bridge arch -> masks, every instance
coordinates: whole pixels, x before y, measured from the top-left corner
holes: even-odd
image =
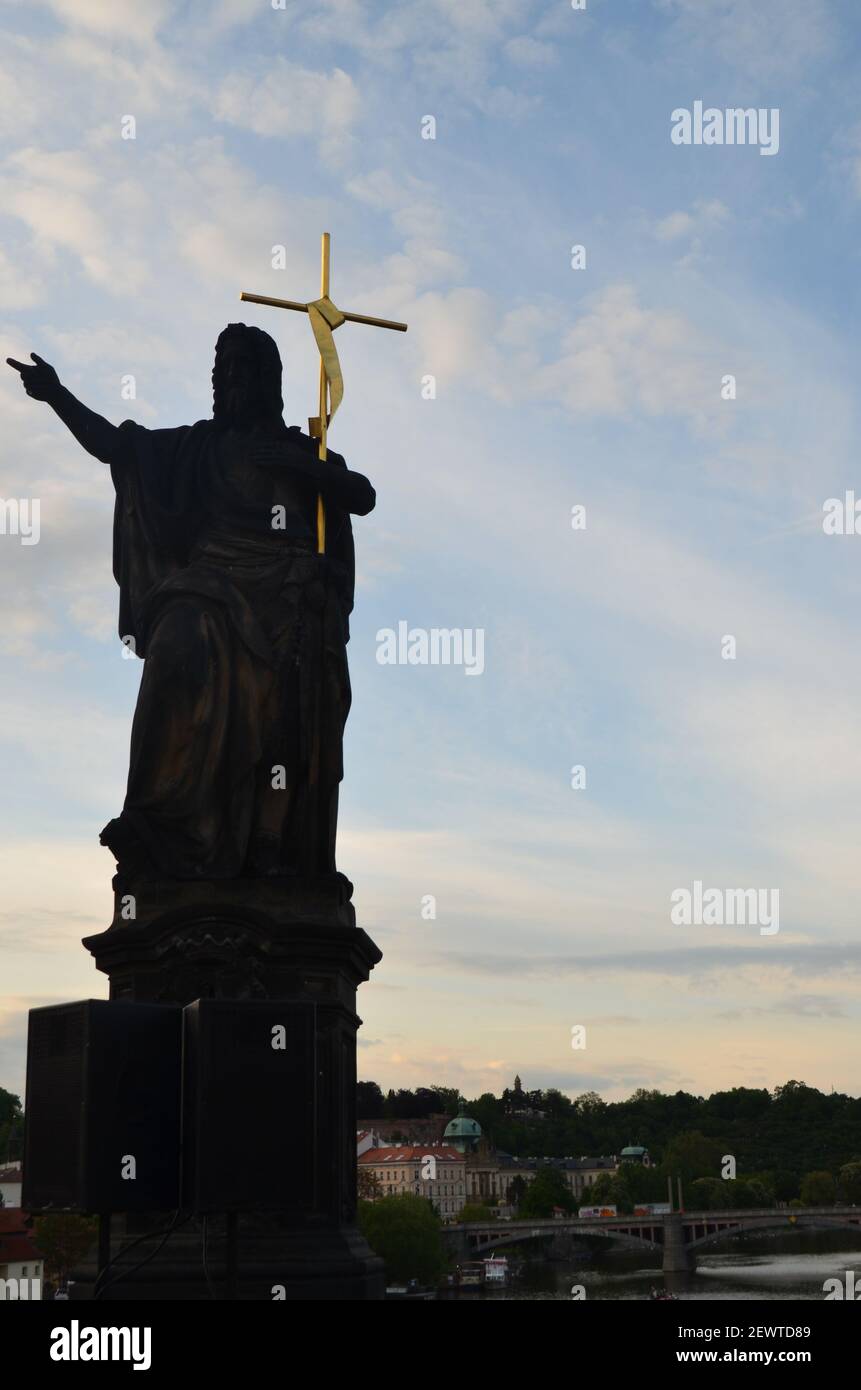
[[[557,1240],[561,1237],[580,1240],[590,1237],[596,1237],[604,1241],[613,1241],[628,1249],[637,1250],[647,1249],[660,1251],[663,1247],[663,1229],[660,1220],[647,1225],[635,1220],[629,1224],[622,1219],[612,1224],[583,1223],[575,1219],[567,1221],[550,1220],[533,1223],[514,1223],[490,1227],[475,1227],[468,1223],[447,1227],[445,1234],[471,1255],[480,1256],[502,1247],[539,1240]]]
[[[824,1229],[861,1231],[861,1210],[855,1217],[845,1214],[831,1216],[821,1213],[806,1215],[798,1215],[791,1219],[792,1214],[776,1211],[772,1214],[745,1219],[745,1212],[738,1212],[738,1220],[723,1218],[716,1228],[700,1236],[691,1237],[687,1232],[703,1224],[710,1225],[707,1213],[699,1213],[694,1223],[684,1219],[687,1249],[694,1250],[743,1234],[768,1230],[781,1229],[789,1232],[801,1229]]]

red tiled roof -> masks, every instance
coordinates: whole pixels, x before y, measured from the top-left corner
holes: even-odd
[[[363,1164],[389,1164],[395,1165],[421,1161],[427,1157],[432,1157],[447,1162],[464,1162],[464,1155],[452,1148],[436,1145],[422,1146],[382,1147],[369,1150],[359,1156],[358,1163]]]
[[[31,1215],[20,1207],[0,1207],[0,1236],[5,1232],[18,1232],[25,1229],[32,1220]]]
[[[25,1235],[8,1235],[0,1238],[0,1264],[27,1262],[34,1262],[43,1258],[29,1237]]]
[[[0,1207],[0,1237],[4,1234],[25,1234],[32,1222],[32,1216],[20,1207]]]

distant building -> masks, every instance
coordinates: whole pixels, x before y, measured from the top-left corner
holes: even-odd
[[[509,1206],[542,1168],[553,1167],[562,1173],[573,1200],[579,1203],[584,1191],[603,1175],[614,1175],[623,1161],[651,1166],[647,1148],[637,1145],[627,1146],[619,1156],[517,1157],[495,1149],[483,1133],[480,1123],[466,1113],[466,1102],[460,1101],[455,1118],[435,1115],[422,1120],[365,1121],[356,1138],[359,1166],[373,1172],[380,1186],[380,1196],[409,1191],[428,1196],[446,1219],[457,1215],[465,1202]],[[524,1092],[519,1074],[514,1079],[514,1089],[503,1091],[506,1112],[510,1117],[532,1119],[545,1118],[538,1106],[539,1092]],[[430,1189],[429,1180],[421,1177],[423,1159],[446,1151],[453,1157],[437,1164],[440,1171],[457,1162],[457,1168],[445,1179],[438,1175],[435,1181],[452,1190]],[[409,1138],[401,1149],[392,1141],[394,1133],[402,1137],[407,1131]]]
[[[360,1157],[370,1149],[380,1147],[382,1142],[378,1134],[372,1130],[359,1130],[356,1137],[357,1141],[357,1156]]]
[[[33,1297],[34,1286],[38,1291],[36,1296],[40,1298],[44,1274],[43,1256],[34,1243],[31,1230],[32,1218],[19,1207],[0,1207],[0,1299],[9,1299],[5,1281],[28,1281],[27,1298]]]
[[[458,1107],[458,1115],[447,1124],[444,1133],[444,1141],[465,1155],[477,1151],[482,1137],[481,1127],[478,1122],[465,1114],[465,1102],[461,1101]]]
[[[447,1113],[435,1113],[422,1118],[410,1119],[397,1118],[393,1119],[371,1118],[358,1120],[358,1131],[371,1131],[378,1136],[381,1144],[388,1145],[401,1143],[417,1145],[442,1141],[445,1129],[450,1117]]]
[[[513,1090],[504,1090],[503,1095],[506,1112],[510,1116],[518,1118],[541,1119],[545,1118],[545,1112],[534,1104],[540,1093],[528,1093],[523,1091],[520,1075],[515,1075]]]
[[[19,1161],[0,1168],[0,1207],[20,1207],[22,1190],[22,1165]]]
[[[620,1162],[626,1162],[637,1163],[644,1167],[651,1167],[651,1160],[647,1149],[643,1146],[635,1145],[623,1148],[620,1155]]]
[[[618,1170],[619,1160],[614,1154],[606,1156],[590,1157],[585,1156],[578,1159],[568,1158],[556,1160],[549,1160],[561,1169],[573,1197],[579,1200],[585,1188],[589,1187],[601,1176],[605,1174],[613,1175]]]
[[[452,1146],[438,1143],[421,1146],[387,1146],[367,1149],[358,1156],[358,1169],[373,1174],[378,1186],[378,1197],[410,1194],[428,1198],[443,1219],[454,1220],[462,1210],[465,1200],[464,1155]]]
[[[467,1201],[510,1202],[516,1189],[513,1185],[518,1176],[526,1184],[532,1182],[541,1168],[553,1167],[561,1171],[573,1198],[578,1201],[585,1189],[604,1173],[615,1174],[619,1160],[613,1155],[597,1157],[565,1158],[517,1157],[495,1150],[482,1140],[477,1153],[466,1156]]]
[[[450,1122],[445,1131],[445,1142],[452,1144],[465,1154],[466,1201],[506,1205],[513,1200],[519,1187],[532,1182],[541,1168],[552,1166],[562,1172],[573,1199],[579,1200],[584,1190],[603,1174],[616,1172],[620,1160],[614,1155],[573,1158],[517,1157],[495,1149],[483,1135],[479,1123],[466,1114],[465,1105],[461,1102],[457,1117]],[[543,1118],[543,1112],[531,1103],[539,1094],[523,1092],[520,1075],[514,1077],[513,1089],[503,1093],[506,1100],[506,1112],[513,1118]]]

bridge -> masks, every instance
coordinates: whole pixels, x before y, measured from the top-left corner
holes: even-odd
[[[678,1212],[661,1216],[624,1216],[597,1218],[568,1217],[528,1221],[516,1220],[449,1224],[443,1233],[461,1261],[476,1259],[504,1247],[536,1239],[583,1236],[598,1236],[637,1250],[645,1248],[662,1252],[664,1273],[677,1273],[691,1271],[696,1265],[695,1251],[732,1235],[760,1230],[839,1229],[861,1229],[861,1206],[822,1207]]]

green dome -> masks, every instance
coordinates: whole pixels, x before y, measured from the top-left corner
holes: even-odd
[[[465,1108],[464,1103],[460,1101],[458,1115],[449,1122],[444,1132],[444,1140],[452,1142],[457,1147],[476,1146],[482,1134],[481,1128],[477,1121],[469,1117],[464,1112]]]
[[[641,1158],[648,1152],[646,1148],[642,1146],[629,1146],[621,1149],[621,1158],[632,1157]]]
[[[444,1138],[449,1139],[457,1137],[477,1138],[481,1136],[481,1129],[479,1124],[471,1118],[458,1116],[449,1123],[444,1132]]]

